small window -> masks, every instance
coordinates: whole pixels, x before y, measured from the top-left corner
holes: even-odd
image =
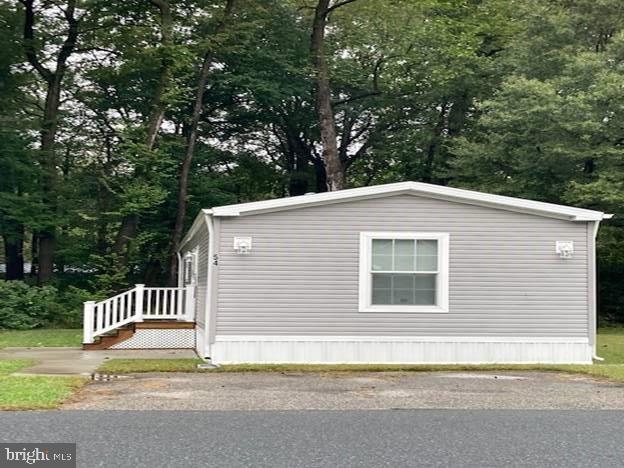
[[[430,312],[444,312],[448,310],[448,233],[361,233],[360,256],[360,311]]]

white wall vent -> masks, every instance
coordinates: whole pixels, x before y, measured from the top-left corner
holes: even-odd
[[[556,241],[555,249],[557,254],[563,259],[569,259],[573,257],[574,249],[574,241]]]
[[[234,237],[233,243],[233,247],[235,251],[239,254],[244,255],[250,253],[252,248],[252,237]]]

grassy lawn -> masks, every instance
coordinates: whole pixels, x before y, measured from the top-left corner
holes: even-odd
[[[47,409],[56,408],[86,382],[86,379],[80,377],[16,376],[8,375],[32,364],[29,360],[0,360],[0,410]],[[0,348],[13,347],[73,347],[81,345],[82,333],[81,329],[37,329],[33,330],[0,330]]]
[[[86,383],[86,379],[79,377],[57,377],[35,376],[13,376],[9,374],[29,366],[31,362],[27,360],[2,360],[0,364],[0,410],[47,409],[56,408],[76,390]]]
[[[33,330],[0,330],[0,348],[11,347],[77,347],[81,346],[82,340],[82,330],[78,329],[35,329]]]
[[[98,373],[119,374],[153,372],[204,372],[204,370],[198,369],[196,366],[204,361],[197,359],[110,359],[102,364],[98,369]]]
[[[624,328],[602,328],[598,330],[597,345],[597,355],[606,359],[602,364],[624,364]]]
[[[198,359],[165,359],[159,360],[111,359],[98,368],[98,372],[116,374],[150,372],[256,372],[260,371],[289,372],[342,372],[365,371],[372,372],[395,371],[409,371],[413,372],[436,371],[495,371],[510,370],[572,372],[624,381],[624,328],[604,328],[599,330],[597,346],[598,355],[605,358],[605,361],[597,362],[593,365],[366,365],[303,365],[299,364],[271,365],[244,364],[234,365],[225,365],[216,369],[204,370],[197,369]]]

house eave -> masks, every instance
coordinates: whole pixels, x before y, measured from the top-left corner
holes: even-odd
[[[358,200],[375,198],[405,194],[413,195],[487,207],[573,221],[599,221],[603,219],[609,219],[613,216],[597,211],[573,207],[485,193],[415,182],[403,182],[399,183],[351,189],[334,192],[296,196],[264,201],[222,206],[203,211],[219,217],[232,217],[278,211]]]

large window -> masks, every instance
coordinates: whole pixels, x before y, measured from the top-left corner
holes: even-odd
[[[360,249],[360,288],[359,309],[363,312],[444,312],[448,311],[448,233],[421,233],[389,232],[383,233],[365,232],[361,234]]]

